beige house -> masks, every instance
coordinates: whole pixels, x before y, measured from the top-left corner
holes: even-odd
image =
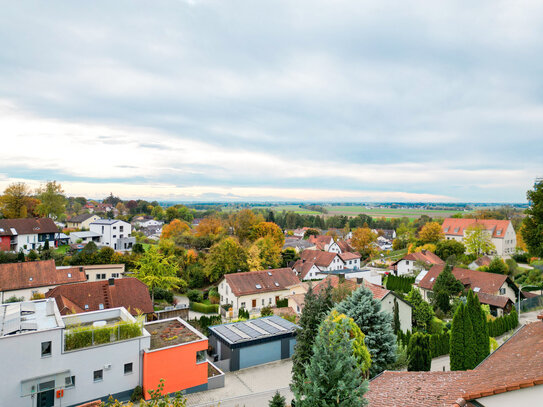
[[[69,219],[66,223],[67,228],[84,229],[89,229],[91,223],[101,219],[98,215],[87,213],[78,215]]]
[[[236,317],[240,307],[257,314],[263,306],[275,306],[278,300],[286,298],[289,293],[288,287],[294,285],[300,281],[291,268],[282,268],[248,272],[226,274],[220,282],[218,289],[220,297],[220,304],[230,304],[233,316]]]
[[[88,281],[93,281],[108,280],[111,278],[116,279],[124,277],[125,269],[125,264],[100,264],[98,265],[89,265],[81,266],[86,276]]]

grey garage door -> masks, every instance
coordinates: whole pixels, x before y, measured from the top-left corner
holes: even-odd
[[[281,359],[281,340],[277,341],[245,347],[240,349],[240,369],[249,367],[274,361]]]

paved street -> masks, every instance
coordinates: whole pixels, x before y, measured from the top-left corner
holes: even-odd
[[[188,406],[193,407],[206,407],[217,406],[220,401],[220,407],[267,407],[269,401],[277,389],[290,400],[293,397],[288,388],[290,381],[292,365],[292,360],[284,360],[238,371],[227,373],[225,379],[225,387],[218,389],[187,395]]]

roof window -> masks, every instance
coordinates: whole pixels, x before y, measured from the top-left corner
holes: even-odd
[[[433,276],[430,280],[430,282],[433,282],[435,278]]]
[[[33,277],[31,277],[30,276],[29,281],[33,281]]]
[[[259,284],[257,284],[255,285],[257,289],[261,289],[263,287]]]
[[[102,310],[104,309],[104,306],[101,302],[99,305],[99,309]]]
[[[458,233],[459,229],[459,227],[457,227],[454,229],[454,233]]]
[[[273,283],[275,284],[275,286],[279,287],[280,286],[278,282]]]
[[[502,233],[502,229],[498,229],[500,230],[497,230],[497,234],[499,237]]]
[[[85,310],[88,310],[89,309],[89,305],[87,304],[85,304],[84,307]]]
[[[4,229],[2,228],[0,228],[0,232],[4,232]]]
[[[266,273],[270,276],[272,276],[272,273],[269,271]]]
[[[71,275],[73,274],[69,273],[67,274],[68,278],[71,278],[73,276]]]
[[[473,291],[475,292],[479,292],[480,291],[480,287],[474,287]]]
[[[451,227],[447,226],[444,231],[446,234],[449,230],[450,228]]]

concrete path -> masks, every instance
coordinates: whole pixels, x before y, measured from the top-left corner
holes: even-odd
[[[219,407],[240,407],[244,406],[249,407],[268,407],[268,402],[273,396],[276,390],[286,397],[286,400],[290,402],[292,395],[289,389],[289,385],[291,378],[292,360],[284,360],[251,368],[243,369],[236,372],[230,372],[225,374],[225,387],[218,389],[201,392],[187,395],[187,406],[192,407],[208,407],[221,405]]]

